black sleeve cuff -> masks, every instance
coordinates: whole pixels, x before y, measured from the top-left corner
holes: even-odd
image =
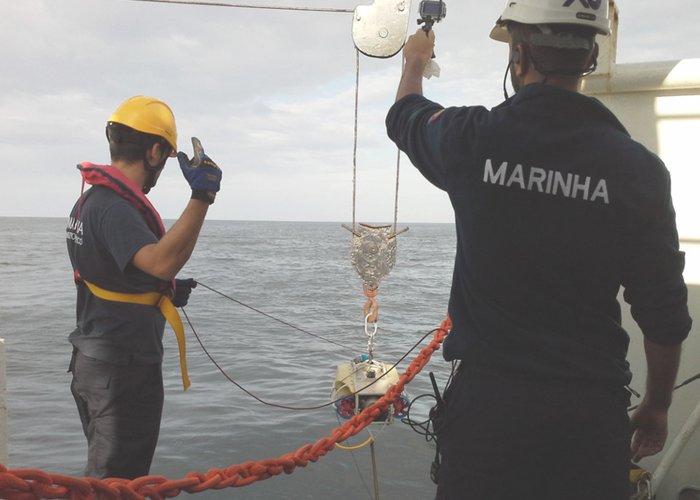
[[[191,199],[195,199],[206,202],[210,204],[213,204],[216,196],[215,192],[205,190],[197,189],[193,189],[192,192]]]

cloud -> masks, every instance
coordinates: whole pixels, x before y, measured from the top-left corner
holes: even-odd
[[[207,151],[224,170],[223,188],[209,215],[214,218],[318,220],[348,220],[352,210],[356,53],[351,39],[352,15],[345,13],[315,13],[147,3],[130,0],[25,0],[5,3],[0,21],[0,52],[4,67],[0,79],[0,148],[6,167],[0,190],[0,215],[63,216],[78,194],[80,181],[74,165],[80,161],[109,162],[103,126],[111,112],[126,98],[139,93],[165,99],[177,115],[180,148],[191,152],[190,136],[200,136]],[[483,104],[490,108],[502,100],[507,46],[488,39],[488,34],[502,7],[499,3],[450,1],[447,18],[436,26],[436,52],[443,76],[425,82],[426,95],[446,105]],[[385,136],[384,117],[393,101],[401,70],[401,56],[379,60],[361,56],[356,159],[356,209],[365,221],[386,221],[394,216],[396,148]],[[685,20],[698,18],[698,0],[618,0],[621,16],[618,62],[696,57],[692,22],[675,19],[668,12],[682,13]],[[452,213],[445,196],[421,178],[403,158],[399,199],[400,219],[452,221]],[[150,196],[165,218],[177,217],[188,199],[188,187],[172,159]],[[371,1],[289,0],[275,4],[353,9]],[[416,30],[417,3],[413,1],[409,32]],[[272,5],[261,0],[250,0],[253,4]]]

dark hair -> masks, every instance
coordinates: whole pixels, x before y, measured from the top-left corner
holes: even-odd
[[[590,66],[590,56],[595,46],[596,29],[586,26],[563,24],[531,25],[514,22],[508,22],[508,30],[514,47],[520,44],[527,45],[536,70],[545,75],[581,76],[590,72],[595,68]]]
[[[118,160],[128,162],[136,162],[144,159],[146,151],[152,147],[154,143],[160,143],[164,149],[168,156],[172,149],[168,142],[160,136],[140,132],[132,128],[116,122],[108,122],[106,129],[106,135],[109,142],[110,153],[112,161]]]

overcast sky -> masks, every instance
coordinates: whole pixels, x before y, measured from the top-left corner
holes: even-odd
[[[349,222],[352,218],[355,57],[351,13],[320,13],[165,4],[128,0],[0,0],[0,53],[3,65],[0,75],[0,154],[3,176],[0,185],[0,216],[66,216],[80,191],[80,176],[74,165],[82,161],[109,163],[104,125],[111,112],[129,96],[141,94],[162,98],[176,114],[180,149],[191,153],[190,136],[200,137],[206,151],[223,170],[223,185],[208,218],[247,220],[313,220]],[[436,55],[443,75],[425,82],[425,94],[445,105],[481,104],[491,107],[502,101],[502,79],[506,64],[507,47],[487,37],[505,1],[447,0],[447,18],[436,26]],[[393,100],[401,68],[400,54],[388,59],[360,58],[356,217],[358,222],[389,222],[393,221],[397,150],[385,136],[384,117]],[[620,16],[617,63],[700,58],[700,48],[695,31],[700,12],[699,0],[617,0]],[[419,176],[404,156],[400,168],[399,222],[451,222],[452,214],[447,198]],[[173,158],[149,196],[164,218],[177,218],[189,198],[189,188]],[[344,0],[247,0],[248,5],[351,9],[372,1]],[[415,31],[419,0],[413,0],[408,33]]]

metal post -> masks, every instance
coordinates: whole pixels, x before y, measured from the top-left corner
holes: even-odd
[[[7,424],[6,390],[6,372],[5,349],[5,340],[0,338],[0,463],[7,465],[8,461]]]

